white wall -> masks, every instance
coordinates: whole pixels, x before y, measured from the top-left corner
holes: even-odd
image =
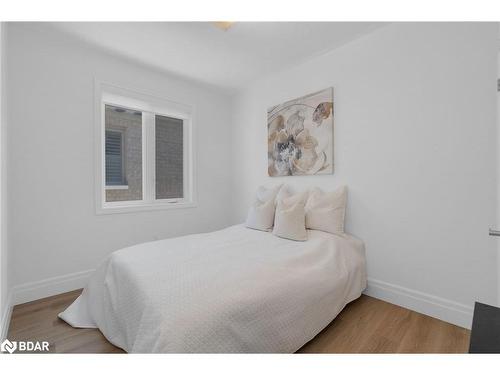
[[[496,87],[497,33],[495,24],[461,23],[435,24],[392,24],[391,25],[308,62],[254,83],[236,98],[233,120],[233,169],[235,221],[243,221],[253,192],[259,184],[285,182],[300,189],[318,185],[327,191],[345,183],[349,188],[347,230],[366,241],[371,294],[465,326],[469,324],[473,301],[497,303],[497,259],[496,240],[488,236],[488,227],[495,225],[496,179]],[[272,105],[329,87],[334,86],[335,117],[334,121],[335,173],[329,176],[267,178],[266,109]]]
[[[6,334],[9,309],[8,294],[8,279],[6,235],[6,222],[5,218],[6,206],[6,185],[5,178],[6,162],[5,143],[6,136],[5,127],[6,123],[5,118],[5,100],[4,89],[5,81],[4,77],[5,43],[5,38],[4,23],[0,21],[0,341]]]
[[[497,178],[497,199],[496,203],[497,213],[497,227],[492,229],[499,230],[500,224],[500,194],[498,193],[500,189],[500,132],[498,129],[500,129],[500,90],[498,90],[498,83],[497,85],[497,137],[496,142],[497,146],[496,150],[497,162],[496,170]],[[500,307],[500,255],[497,258],[497,267],[498,297],[498,304]],[[497,59],[497,82],[500,81],[500,52],[498,52]],[[500,236],[497,242],[497,250],[500,254]],[[499,22],[498,35],[498,40],[500,43],[500,24]]]
[[[4,290],[5,286],[4,277],[4,256],[3,235],[3,229],[2,231],[3,222],[2,217],[3,207],[1,199],[3,190],[2,189],[2,185],[3,179],[1,175],[1,166],[3,159],[2,155],[3,149],[2,145],[3,135],[2,129],[3,125],[3,62],[4,58],[3,47],[4,46],[3,39],[3,24],[4,23],[0,22],[0,330],[3,322],[3,315],[5,303],[4,299],[5,297]],[[0,335],[3,333],[0,331]],[[1,335],[0,339],[2,339]]]
[[[15,303],[59,292],[62,284],[66,289],[80,286],[87,275],[86,270],[94,269],[106,255],[124,246],[157,239],[217,229],[229,225],[230,209],[226,202],[231,189],[228,185],[230,169],[227,162],[229,155],[223,145],[229,144],[230,100],[216,89],[150,70],[134,65],[34,24],[12,24],[8,25],[7,93],[9,100],[9,168],[8,173],[9,205],[8,209],[10,260]],[[192,105],[196,108],[198,208],[109,215],[96,215],[94,197],[94,130],[93,95],[94,76],[105,81],[155,94],[173,101]]]

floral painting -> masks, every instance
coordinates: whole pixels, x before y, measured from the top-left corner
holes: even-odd
[[[319,174],[333,174],[333,116],[334,112],[333,99],[333,87],[278,105],[268,109],[268,176],[312,175]]]

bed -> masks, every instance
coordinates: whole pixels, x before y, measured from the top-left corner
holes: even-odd
[[[267,232],[249,229],[240,224],[218,231],[144,243],[114,252],[97,268],[80,297],[58,316],[74,327],[98,328],[110,342],[128,352],[143,353],[293,353],[313,338],[334,319],[347,303],[359,297],[366,285],[364,244],[351,235],[336,235],[308,229],[308,241],[300,242],[279,238]]]

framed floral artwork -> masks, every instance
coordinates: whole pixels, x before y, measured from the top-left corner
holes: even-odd
[[[268,176],[314,175],[333,173],[333,116],[334,112],[333,97],[333,87],[295,99],[272,107],[268,109]]]

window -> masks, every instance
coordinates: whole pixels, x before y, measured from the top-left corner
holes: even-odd
[[[96,188],[97,213],[114,213],[153,209],[162,209],[194,206],[194,188],[192,148],[192,111],[190,107],[152,96],[96,82],[96,123],[98,147]]]
[[[183,155],[183,120],[159,115],[155,115],[155,151],[156,175],[155,189],[156,199],[160,199],[183,198],[183,168],[184,164]]]
[[[128,109],[124,107],[104,104],[105,116],[105,202],[120,202],[142,200],[143,196],[142,159],[142,111]]]
[[[124,164],[123,159],[124,155],[122,147],[123,137],[122,131],[106,130],[105,134],[106,140],[105,138],[106,172],[106,187],[126,185],[123,168]]]

